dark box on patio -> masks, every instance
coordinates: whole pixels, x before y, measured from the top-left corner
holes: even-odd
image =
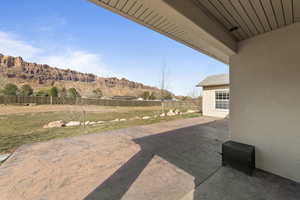
[[[255,147],[251,145],[244,144],[232,141],[228,141],[222,144],[222,164],[223,166],[228,165],[240,171],[242,171],[251,176],[252,175],[254,170],[255,170]]]

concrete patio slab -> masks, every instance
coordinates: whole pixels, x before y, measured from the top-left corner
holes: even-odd
[[[194,188],[194,177],[189,174],[183,170],[179,169],[178,167],[158,156],[154,156],[147,166],[137,178],[122,198],[122,200],[139,199],[144,199],[167,200],[171,200],[178,199],[178,197],[183,196]],[[160,189],[164,187],[164,190]]]
[[[203,117],[167,122],[150,125],[135,127],[119,130],[64,139],[58,139],[46,142],[23,146],[16,151],[5,163],[0,166],[0,200],[46,199],[65,200],[71,199],[76,200],[83,199],[90,200],[94,199],[109,200],[161,200],[178,199],[185,200],[216,199],[221,200],[250,199],[265,200],[299,199],[300,193],[299,184],[290,181],[270,174],[258,171],[254,177],[249,177],[232,169],[221,167],[221,145],[228,137],[228,128],[226,120],[218,120],[211,118]]]
[[[140,150],[140,147],[132,141],[104,134],[66,139],[60,139],[42,143],[38,143],[31,145],[25,145],[18,149],[0,168],[0,200],[45,199],[82,199],[99,184],[99,182],[108,178],[118,169]]]
[[[270,174],[263,171],[257,170],[253,177],[250,177],[242,173],[231,168],[226,167],[222,167],[219,171],[214,174],[211,178],[206,181],[194,191],[194,196],[192,200],[300,200],[300,184],[291,181],[280,177],[275,175]]]

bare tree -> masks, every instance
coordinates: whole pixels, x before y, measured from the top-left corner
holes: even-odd
[[[8,79],[6,77],[2,76],[0,76],[0,95],[2,91],[2,90],[8,82]]]
[[[166,112],[165,111],[165,109],[164,102],[167,91],[168,83],[168,77],[170,72],[165,61],[164,60],[161,68],[160,83],[160,96],[162,108],[162,113]]]
[[[0,87],[3,87],[6,83],[7,85],[8,81],[6,77],[2,76],[0,76]]]
[[[198,88],[193,87],[189,93],[186,95],[189,96],[194,99],[195,98],[199,97],[200,95],[198,90],[196,89]]]

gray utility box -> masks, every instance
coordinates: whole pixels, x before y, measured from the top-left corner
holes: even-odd
[[[240,171],[242,171],[251,176],[252,175],[254,170],[255,170],[255,147],[251,145],[244,144],[232,141],[228,141],[222,144],[222,164],[223,166],[228,165]]]

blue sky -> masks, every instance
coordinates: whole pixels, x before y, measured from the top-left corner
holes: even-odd
[[[177,95],[190,95],[194,93],[199,93],[200,90],[195,88],[196,84],[208,75],[223,73],[228,73],[228,66],[162,35],[99,7],[85,0],[48,0],[44,1],[38,0],[15,1],[5,0],[1,2],[0,23],[0,53],[8,55],[20,56],[29,61],[48,64],[56,67],[73,69],[84,72],[90,72],[102,76],[112,76],[123,77],[146,84],[159,87],[159,76],[164,62],[168,68],[167,87]]]

